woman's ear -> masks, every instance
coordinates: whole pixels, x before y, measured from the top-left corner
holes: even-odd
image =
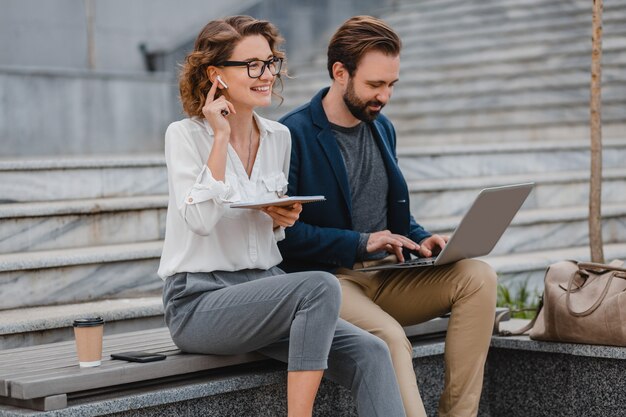
[[[218,73],[217,68],[214,66],[208,66],[206,70],[206,74],[210,81],[213,83],[217,82],[216,77],[217,79]],[[218,87],[219,89],[224,88],[220,85],[218,85]]]

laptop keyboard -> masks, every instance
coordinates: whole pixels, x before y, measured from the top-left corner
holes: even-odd
[[[399,265],[408,265],[406,266],[413,265],[428,265],[433,264],[436,258],[437,257],[431,257],[427,258],[416,258],[406,261]]]

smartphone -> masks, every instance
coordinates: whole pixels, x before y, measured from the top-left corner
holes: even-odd
[[[156,353],[133,351],[129,352],[124,352],[111,354],[111,358],[121,360],[132,362],[138,362],[143,363],[163,360],[166,359],[166,355]]]

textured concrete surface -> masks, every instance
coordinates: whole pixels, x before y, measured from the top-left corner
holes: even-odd
[[[622,417],[626,396],[626,355],[623,348],[535,342],[526,337],[506,338],[494,337],[488,358],[479,412],[480,417],[540,417],[547,416],[568,417],[575,416]],[[0,417],[44,416],[49,417],[84,417],[101,416],[136,417],[180,415],[227,416],[285,416],[285,376],[284,365],[276,362],[265,362],[257,365],[244,365],[224,370],[207,372],[188,379],[166,382],[151,386],[128,388],[117,393],[105,393],[82,398],[70,398],[66,409],[43,413],[6,406],[0,406]],[[428,415],[435,416],[444,381],[443,350],[444,346],[441,340],[414,341],[414,364],[419,387]],[[318,395],[315,417],[357,417],[349,390],[325,381]]]

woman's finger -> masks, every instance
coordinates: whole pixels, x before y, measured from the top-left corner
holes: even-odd
[[[230,112],[234,114],[236,114],[236,111],[234,106],[233,105],[233,104],[226,100],[226,103]]]
[[[206,105],[214,101],[215,93],[217,90],[217,82],[213,82],[213,83],[207,94],[205,104]]]
[[[298,218],[298,216],[286,216],[278,213],[274,213],[271,216],[274,220],[290,224],[293,224]]]
[[[272,218],[274,222],[284,227],[289,227],[293,225],[297,220],[299,216],[295,215],[291,215],[287,216],[281,214],[275,211],[275,207],[271,207],[273,208],[269,208],[262,210]]]

